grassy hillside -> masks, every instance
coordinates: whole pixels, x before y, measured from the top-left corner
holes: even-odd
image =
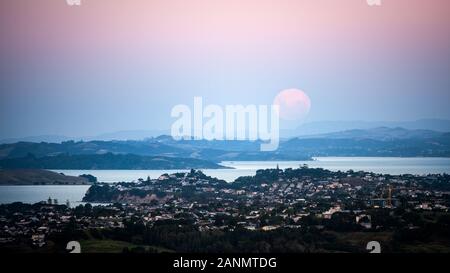
[[[0,185],[86,185],[91,184],[87,178],[82,177],[68,176],[61,174],[45,170],[26,169],[18,169],[16,170],[0,170]]]

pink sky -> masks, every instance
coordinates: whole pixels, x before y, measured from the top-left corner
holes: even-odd
[[[371,7],[363,0],[83,0],[80,7],[69,7],[64,0],[0,0],[0,81],[2,85],[0,96],[0,130],[11,135],[22,135],[55,133],[72,135],[140,128],[167,128],[170,124],[170,108],[177,103],[190,104],[194,96],[203,96],[207,103],[236,104],[270,104],[279,91],[289,88],[302,89],[311,99],[311,110],[308,116],[311,120],[351,120],[356,118],[364,120],[404,120],[426,118],[449,118],[450,83],[448,75],[450,67],[450,0],[383,0],[380,7]],[[81,120],[85,121],[82,127],[73,127]],[[80,113],[79,104],[86,106]]]
[[[151,54],[155,52],[178,55],[193,54],[228,54],[232,55],[287,54],[300,50],[323,50],[331,48],[371,52],[387,49],[391,52],[437,50],[450,46],[448,28],[450,24],[450,0],[384,0],[381,7],[369,7],[365,0],[316,0],[312,1],[292,0],[247,0],[243,1],[231,0],[224,1],[206,0],[168,0],[162,1],[140,0],[82,0],[82,7],[68,7],[63,0],[15,0],[2,2],[2,10],[9,10],[2,17],[2,40],[6,38],[4,47],[21,53],[41,51],[55,53],[82,52],[86,54],[97,54],[103,51],[119,51],[123,54]]]

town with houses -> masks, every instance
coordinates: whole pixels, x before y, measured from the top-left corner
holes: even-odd
[[[174,251],[189,250],[166,243],[164,238],[154,239],[152,234],[157,234],[159,226],[175,226],[177,236],[184,232],[188,234],[211,234],[215,236],[226,234],[268,234],[287,230],[304,234],[308,232],[333,235],[338,241],[340,234],[372,234],[385,234],[387,241],[393,242],[406,235],[416,238],[412,242],[424,240],[435,240],[438,245],[448,246],[450,221],[450,176],[445,174],[421,175],[385,175],[359,171],[335,172],[322,169],[314,169],[305,165],[295,169],[270,169],[257,171],[256,176],[242,177],[231,183],[207,176],[200,171],[193,170],[185,173],[165,174],[155,179],[140,179],[135,182],[99,183],[92,185],[84,197],[82,205],[58,204],[58,200],[49,199],[33,205],[18,203],[0,205],[0,250],[13,249],[27,249],[34,251],[62,248],[54,246],[55,242],[66,240],[84,238],[82,234],[93,231],[102,233],[102,238],[118,240],[107,231],[116,234],[126,229],[128,235],[124,235],[119,239],[137,244],[158,244]],[[423,238],[423,233],[432,229],[432,238]],[[389,246],[392,251],[402,251],[399,245]],[[269,240],[267,251],[276,249],[268,238],[263,240]],[[132,242],[136,234],[137,242]]]

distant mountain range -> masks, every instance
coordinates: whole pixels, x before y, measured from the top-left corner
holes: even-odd
[[[303,136],[298,137],[304,139],[318,138],[323,139],[370,139],[386,141],[392,140],[411,139],[428,139],[437,138],[443,136],[445,133],[429,130],[418,129],[414,130],[409,130],[399,127],[394,128],[382,127],[367,129],[356,129],[337,132],[322,134]]]
[[[296,137],[281,141],[279,149],[273,152],[260,152],[260,142],[238,141],[173,140],[170,136],[165,135],[141,141],[68,141],[60,143],[44,143],[22,142],[0,145],[0,168],[34,168],[57,169],[177,169],[200,168],[222,168],[218,163],[222,161],[234,161],[297,160],[306,160],[319,156],[379,156],[412,157],[420,156],[427,157],[450,157],[450,133],[419,129],[413,130],[397,127],[393,128],[383,127],[368,129],[355,129],[338,132]]]
[[[144,139],[160,136],[158,135],[170,134],[170,130],[127,130],[125,131],[120,131],[108,133],[100,134],[95,136],[73,137],[66,136],[62,135],[41,135],[25,137],[17,138],[11,138],[1,139],[0,143],[5,144],[20,142],[39,142],[60,143],[66,141],[90,141],[99,140],[103,141],[122,140],[146,140]]]
[[[450,120],[440,119],[419,119],[421,120],[409,121],[333,121],[322,121],[306,123],[293,130],[283,130],[281,135],[288,138],[300,136],[305,136],[330,133],[357,129],[365,130],[382,127],[395,128],[400,127],[409,130],[428,130],[440,132],[450,132]]]
[[[337,132],[357,129],[364,130],[381,127],[395,128],[398,127],[410,130],[427,130],[439,132],[450,132],[450,120],[440,119],[421,119],[413,121],[373,121],[369,122],[365,121],[319,121],[306,123],[295,129],[284,129],[280,130],[280,137],[286,139],[301,136],[311,136]],[[144,140],[157,137],[163,135],[170,135],[170,129],[163,130],[129,130],[113,132],[90,136],[75,137],[59,135],[43,135],[15,138],[0,139],[0,143],[4,144],[20,142],[40,142],[59,143],[72,140],[77,141],[92,141],[135,140]]]

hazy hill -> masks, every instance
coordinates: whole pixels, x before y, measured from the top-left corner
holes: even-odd
[[[133,154],[145,156],[164,155],[168,156],[172,155],[183,156],[188,156],[188,152],[174,146],[169,146],[159,142],[150,140],[148,141],[91,141],[85,142],[81,141],[77,142],[73,141],[68,141],[60,143],[51,143],[43,142],[39,143],[31,142],[21,142],[10,144],[6,144],[0,145],[0,158],[14,158],[23,157],[31,154],[37,157],[49,156],[53,156],[61,154],[83,155],[112,153],[119,154]]]
[[[86,185],[93,184],[86,178],[82,177],[68,176],[50,171],[45,170],[27,169],[18,169],[16,170],[0,170],[0,185]]]
[[[445,133],[428,130],[419,129],[415,130],[410,130],[399,127],[394,128],[384,127],[376,127],[378,128],[364,129],[356,129],[317,135],[303,136],[298,138],[307,139],[319,138],[322,139],[366,139],[385,140],[408,139],[426,139],[442,137]]]
[[[6,144],[0,145],[0,159],[4,159],[23,158],[31,155],[37,158],[54,156],[66,154],[73,155],[101,155],[109,153],[117,155],[126,155],[130,154],[142,156],[161,156],[169,158],[188,158],[205,160],[216,162],[227,160],[300,160],[308,159],[307,156],[300,154],[280,154],[277,152],[260,152],[260,142],[240,141],[218,141],[190,140],[175,141],[169,136],[161,136],[157,138],[140,141],[99,141],[79,142],[69,141],[61,143],[43,143],[20,142],[12,144]],[[196,168],[202,168],[202,166],[192,166]]]
[[[309,136],[303,136],[291,139],[283,143],[280,148],[281,152],[287,151],[296,152],[313,156],[383,156],[406,157],[424,156],[425,157],[450,157],[450,133],[445,133],[428,130],[410,130],[398,127],[394,128],[381,127],[364,130],[357,129],[325,134]]]
[[[393,128],[400,127],[409,130],[428,130],[440,132],[450,132],[450,120],[440,119],[419,119],[421,120],[409,121],[337,121],[323,121],[311,122],[303,124],[294,130],[289,130],[283,131],[283,136],[286,137],[309,136],[321,134],[358,129],[365,130],[381,127],[388,127]]]
[[[260,152],[260,142],[240,141],[173,140],[170,136],[165,135],[141,141],[92,141],[82,142],[68,141],[61,143],[42,143],[22,142],[0,145],[0,167],[7,168],[79,169],[175,169],[198,168],[221,168],[217,163],[222,161],[295,160],[307,160],[312,157],[323,156],[380,156],[413,157],[417,156],[432,157],[450,157],[450,133],[445,133],[429,130],[410,130],[398,127],[392,128],[382,127],[367,129],[356,129],[324,134],[320,134],[309,136],[302,136],[281,141],[279,149],[273,152]]]
[[[301,136],[309,136],[358,129],[365,130],[380,127],[388,127],[392,128],[399,127],[409,130],[428,130],[440,132],[450,132],[450,120],[442,119],[422,119],[411,121],[360,121],[356,120],[350,121],[317,121],[305,123],[294,129],[283,129],[279,131],[282,138],[289,138]],[[97,140],[98,141],[127,141],[131,140],[140,141],[158,137],[158,136],[170,134],[170,129],[161,129],[157,130],[128,130],[105,133],[91,136],[73,136],[51,135],[42,135],[14,138],[4,138],[0,139],[0,144],[8,144],[20,142],[42,142],[59,143],[71,140],[79,141],[83,140],[86,142]]]

